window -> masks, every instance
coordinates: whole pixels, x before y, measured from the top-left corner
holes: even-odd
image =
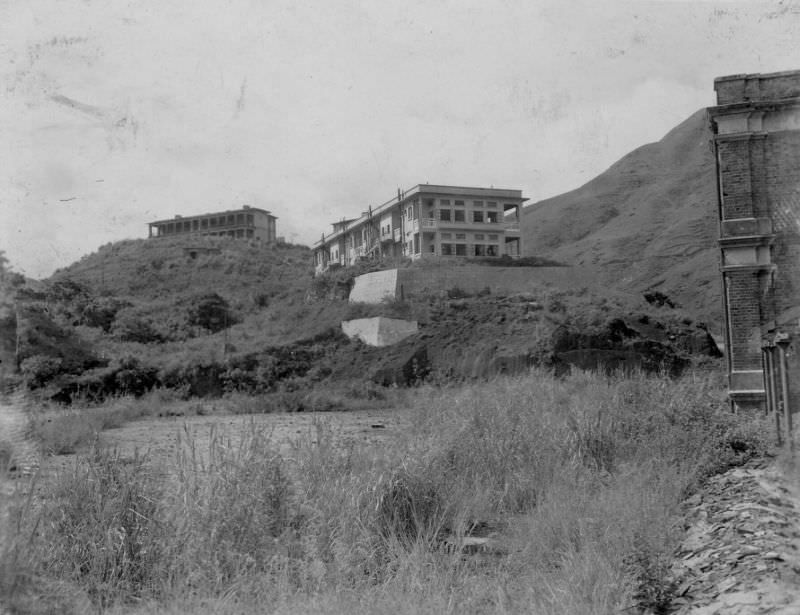
[[[244,214],[243,214],[239,213],[241,214],[236,214],[236,221],[237,225],[241,225],[244,224]]]
[[[201,222],[201,228],[203,229],[207,229],[208,227],[208,223],[209,223],[208,219],[202,219]]]
[[[486,218],[488,223],[497,223],[498,219],[498,213],[496,212],[488,211],[490,212],[486,212]]]
[[[441,239],[444,240],[448,240],[452,238],[451,233],[441,233]]]
[[[446,256],[454,255],[453,254],[453,244],[449,243],[442,243],[441,246],[441,255]]]
[[[482,211],[473,211],[473,222],[483,222],[484,218],[484,212]]]
[[[440,209],[439,212],[439,219],[443,221],[450,221],[451,219],[451,211],[448,209]]]
[[[475,234],[473,238],[477,241],[483,241],[484,239],[484,234]]]
[[[485,246],[480,244],[476,244],[475,246],[474,244],[474,255],[477,256],[484,256],[486,255],[485,250]]]
[[[498,235],[496,234],[489,234],[488,236],[488,240],[491,241],[495,241],[498,239]]]
[[[487,202],[487,207],[490,208],[497,208],[497,202]]]
[[[482,201],[473,201],[473,207],[479,208],[483,208],[484,204],[484,202]]]
[[[486,248],[486,255],[489,256],[498,256],[499,252],[498,247],[497,245],[487,245]]]
[[[254,218],[253,219],[253,214],[246,214],[246,224],[252,226]]]
[[[228,220],[227,220],[229,225],[234,225],[235,223],[235,215],[232,214],[228,216]]]
[[[246,229],[247,236],[248,238],[252,238],[254,233],[253,229]]]
[[[465,240],[466,238],[466,234],[464,233],[457,233],[455,236],[456,240]]]
[[[450,200],[448,199],[440,199],[440,205],[444,207],[449,207],[450,205]]]
[[[463,207],[465,203],[464,202],[463,200],[455,200],[454,203],[455,206],[459,207]]]
[[[454,221],[457,222],[464,222],[465,220],[465,214],[464,210],[455,210],[454,213]]]
[[[466,256],[467,254],[467,248],[466,244],[455,244],[455,255],[460,256]]]

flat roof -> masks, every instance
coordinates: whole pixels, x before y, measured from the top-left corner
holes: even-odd
[[[180,215],[177,215],[171,218],[153,221],[147,223],[148,225],[159,224],[174,222],[178,220],[182,221],[203,218],[211,216],[234,213],[245,213],[260,212],[276,219],[278,218],[272,214],[268,210],[264,210],[260,208],[247,206],[235,209],[191,215],[184,216]]]
[[[380,215],[393,206],[404,202],[416,195],[428,193],[437,194],[447,194],[455,196],[480,196],[485,198],[490,197],[515,200],[523,203],[530,199],[522,197],[522,189],[497,188],[458,186],[434,184],[418,184],[407,190],[401,190],[399,195],[371,209],[372,217]],[[351,230],[356,228],[369,217],[366,213],[356,218],[345,220],[347,224],[355,223],[352,227],[335,230],[323,239],[317,240],[312,246],[319,247]],[[331,223],[337,225],[342,221]]]

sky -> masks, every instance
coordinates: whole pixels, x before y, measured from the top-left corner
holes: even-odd
[[[352,217],[419,183],[517,188],[533,203],[583,185],[637,146],[657,140],[698,109],[714,104],[713,78],[723,75],[800,69],[800,1],[717,2],[582,0],[291,0],[0,0],[0,246],[14,270],[39,279],[114,240],[147,237],[147,221],[235,208],[245,204],[270,210],[278,219],[278,235],[293,243],[313,244],[338,218]]]

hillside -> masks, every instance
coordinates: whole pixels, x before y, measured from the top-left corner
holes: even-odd
[[[95,293],[118,297],[135,297],[139,299],[155,299],[166,296],[173,298],[195,293],[198,289],[213,290],[240,303],[254,301],[261,295],[274,296],[301,288],[305,289],[312,272],[310,250],[304,246],[235,241],[224,238],[200,237],[179,237],[154,240],[126,240],[107,244],[76,262],[55,272],[49,282],[70,279],[90,287]]]
[[[621,159],[600,175],[576,190],[530,205],[524,209],[522,221],[526,252],[595,270],[600,281],[609,288],[620,291],[640,293],[646,290],[658,290],[676,301],[718,330],[721,326],[720,293],[716,239],[716,200],[713,153],[709,144],[711,137],[704,110],[700,110],[672,130],[662,140],[638,148]]]
[[[351,276],[382,266],[377,261],[311,278],[309,249],[298,246],[270,246],[227,240],[184,239],[124,241],[106,246],[43,281],[39,288],[25,290],[18,324],[20,369],[27,386],[61,402],[83,397],[96,400],[119,394],[141,394],[154,387],[170,388],[190,396],[215,396],[228,392],[280,395],[281,408],[308,408],[306,397],[313,389],[343,388],[361,397],[377,385],[409,385],[428,379],[437,382],[490,377],[541,365],[562,373],[574,366],[591,369],[640,368],[677,374],[690,365],[713,365],[718,354],[704,327],[682,311],[648,304],[642,299],[585,288],[559,289],[548,283],[529,285],[525,291],[503,292],[425,289],[379,305],[350,304],[347,299]],[[380,315],[418,320],[421,332],[390,348],[372,348],[345,338],[339,326],[343,320]]]

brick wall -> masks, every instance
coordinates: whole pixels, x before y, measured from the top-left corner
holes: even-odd
[[[750,140],[745,138],[736,138],[730,140],[720,141],[718,145],[720,158],[720,172],[722,179],[723,220],[731,219],[753,217],[750,154]]]
[[[777,266],[774,282],[775,310],[777,315],[789,308],[800,304],[800,132],[796,131],[769,134],[766,143],[766,180],[770,212],[776,237],[772,249],[772,260]]]
[[[751,271],[728,272],[726,279],[728,306],[728,315],[731,332],[731,361],[733,370],[749,370],[761,368],[760,330],[761,318],[759,302],[755,299],[759,294],[759,280],[757,274]]]

